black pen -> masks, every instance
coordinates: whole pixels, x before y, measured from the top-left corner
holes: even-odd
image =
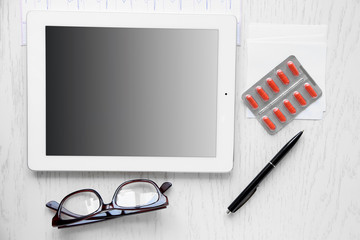
[[[262,170],[253,180],[228,207],[227,214],[232,213],[234,213],[242,206],[248,201],[255,192],[258,186],[261,182],[276,166],[281,160],[289,151],[296,143],[302,135],[303,131],[301,131],[293,137],[273,158]]]

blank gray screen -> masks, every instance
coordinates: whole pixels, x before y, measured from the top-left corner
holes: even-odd
[[[217,90],[218,64],[218,30],[116,28],[70,27],[46,26],[46,155],[118,156],[210,157],[216,156]]]

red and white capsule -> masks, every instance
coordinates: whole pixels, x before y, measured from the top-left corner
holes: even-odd
[[[268,101],[269,100],[269,96],[268,95],[265,91],[261,86],[257,86],[259,87],[256,87],[256,90],[258,94],[264,101]]]
[[[289,100],[285,99],[283,102],[284,105],[289,112],[291,114],[295,114],[296,112],[296,110]]]
[[[283,114],[279,108],[275,108],[274,107],[273,112],[280,122],[286,122],[286,118]]]
[[[309,83],[305,83],[304,86],[304,87],[309,94],[312,98],[316,98],[317,97],[317,93],[315,91]]]
[[[257,109],[258,107],[258,105],[254,98],[250,95],[248,95],[250,94],[246,95],[246,99],[249,103],[253,109]]]
[[[289,68],[294,76],[299,76],[299,72],[295,65],[292,61],[288,61],[287,65],[288,65]]]
[[[284,85],[288,85],[289,84],[289,80],[283,71],[279,69],[278,71],[277,69],[277,75]]]
[[[306,101],[303,97],[299,92],[295,91],[293,94],[293,95],[301,106],[305,106],[306,105]]]
[[[262,119],[263,121],[267,126],[270,130],[274,131],[276,128],[275,124],[266,116],[265,115]]]
[[[269,78],[267,78],[266,81],[268,85],[272,90],[274,93],[278,93],[279,92],[279,88],[276,83],[275,83],[273,79]]]

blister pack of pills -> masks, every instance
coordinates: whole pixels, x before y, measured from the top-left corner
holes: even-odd
[[[278,132],[296,117],[300,113],[310,105],[321,97],[322,93],[321,89],[305,70],[295,56],[290,56],[282,62],[262,78],[246,91],[242,94],[242,99],[269,134],[274,134]]]

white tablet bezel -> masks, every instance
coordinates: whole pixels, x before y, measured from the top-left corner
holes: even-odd
[[[30,169],[41,171],[136,171],[149,172],[153,171],[186,172],[227,172],[231,170],[233,165],[234,123],[235,79],[236,45],[236,17],[227,15],[197,15],[122,13],[60,12],[39,11],[28,12],[27,19],[28,97],[28,165]],[[130,157],[108,156],[46,156],[45,119],[45,26],[77,26],[100,27],[145,28],[197,29],[217,29],[219,33],[217,114],[217,134],[216,157],[209,158],[177,157]]]

